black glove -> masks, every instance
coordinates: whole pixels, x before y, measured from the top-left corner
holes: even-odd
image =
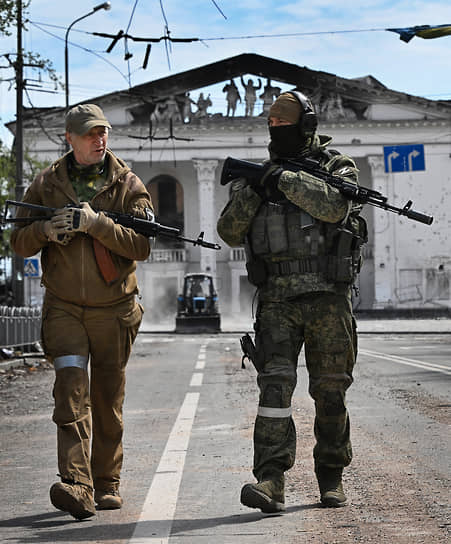
[[[260,178],[259,185],[264,195],[265,200],[277,201],[283,199],[284,195],[278,188],[278,184],[280,176],[284,170],[281,167],[273,163],[269,163],[264,166],[262,177]]]

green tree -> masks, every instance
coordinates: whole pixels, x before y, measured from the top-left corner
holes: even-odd
[[[12,29],[17,28],[17,23],[18,9],[17,0],[0,0],[0,35],[10,36],[14,33]],[[55,70],[53,68],[52,62],[48,59],[42,58],[39,53],[27,51],[21,51],[23,62],[30,66],[43,70],[54,84],[63,88],[63,85]],[[17,59],[19,51],[13,53],[1,53],[0,57],[4,57],[9,65],[1,66],[1,68],[12,69],[16,70]],[[30,4],[31,0],[22,0],[22,29],[26,31],[27,15],[27,10]],[[9,82],[14,80],[16,77],[5,77],[4,79],[0,78],[0,82],[5,81]]]
[[[6,199],[14,197],[15,175],[15,159],[14,152],[7,148],[0,139],[0,209],[3,214]],[[26,51],[17,51],[13,53],[4,53],[0,55],[6,59],[9,65],[1,67],[16,71],[16,60],[20,52],[24,62],[45,71],[53,82],[60,83],[50,61],[43,58],[37,53]],[[0,35],[11,36],[17,27],[18,11],[18,0],[0,0]],[[25,150],[23,170],[25,183],[30,182],[35,176],[46,164],[35,157]],[[9,235],[10,227],[6,226],[0,229],[0,258],[8,256],[10,252],[9,243]],[[27,10],[32,0],[22,0],[21,4],[22,10],[22,28],[26,31],[27,15]],[[7,77],[2,81],[13,81],[17,76]]]
[[[17,19],[17,0],[0,0],[0,33],[9,36],[13,33],[10,29],[15,23]],[[23,0],[22,5],[23,11],[29,6],[30,0]]]
[[[2,217],[5,209],[5,203],[7,199],[14,199],[15,177],[16,166],[14,153],[3,144],[0,139],[0,206]],[[42,161],[28,151],[24,151],[24,181],[27,186],[34,179],[38,172],[45,168],[50,163]],[[0,234],[0,258],[11,256],[11,251],[9,243],[9,238],[11,226],[7,224],[1,227]]]

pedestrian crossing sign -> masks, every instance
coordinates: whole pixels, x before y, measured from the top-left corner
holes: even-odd
[[[24,276],[27,277],[39,277],[39,262],[38,258],[25,258],[24,261]]]

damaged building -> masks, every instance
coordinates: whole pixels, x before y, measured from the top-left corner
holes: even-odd
[[[268,157],[267,110],[281,91],[300,90],[311,98],[319,118],[319,132],[333,137],[332,147],[354,158],[360,171],[360,184],[380,192],[388,198],[388,202],[401,208],[411,199],[415,209],[435,218],[431,226],[367,205],[362,212],[368,223],[369,241],[364,247],[364,264],[358,280],[358,293],[353,297],[356,310],[431,308],[448,308],[451,302],[450,283],[451,258],[449,248],[451,221],[448,210],[451,170],[451,102],[430,100],[391,90],[371,76],[350,79],[255,54],[243,54],[191,70],[87,100],[102,107],[113,128],[108,144],[144,182],[153,199],[158,222],[181,228],[185,236],[196,237],[202,231],[206,239],[222,244],[221,251],[217,251],[158,237],[148,262],[138,263],[138,272],[147,321],[156,322],[175,316],[177,296],[186,273],[207,272],[215,278],[222,314],[234,318],[250,316],[254,289],[247,280],[243,247],[231,248],[222,243],[216,232],[216,221],[228,198],[229,187],[219,184],[224,158],[230,157],[259,162]],[[24,125],[25,147],[42,159],[55,160],[64,150],[64,108],[26,109]],[[14,122],[8,127],[14,132]]]

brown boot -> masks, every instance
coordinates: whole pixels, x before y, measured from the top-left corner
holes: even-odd
[[[120,495],[118,490],[102,490],[96,489],[94,495],[94,499],[97,504],[98,510],[110,510],[119,509],[122,507],[123,501]]]
[[[251,508],[258,508],[265,513],[277,513],[285,510],[284,485],[284,474],[281,475],[264,478],[257,484],[245,484],[241,491],[241,503]]]
[[[315,467],[315,471],[320,489],[321,501],[326,507],[340,507],[346,505],[347,499],[344,493],[342,483],[342,475],[343,469],[340,467],[337,468],[324,466]]]
[[[75,518],[79,520],[94,516],[96,511],[93,499],[92,490],[86,485],[75,483],[67,483],[59,482],[52,485],[50,489],[50,500],[54,507],[60,510],[67,512]]]

